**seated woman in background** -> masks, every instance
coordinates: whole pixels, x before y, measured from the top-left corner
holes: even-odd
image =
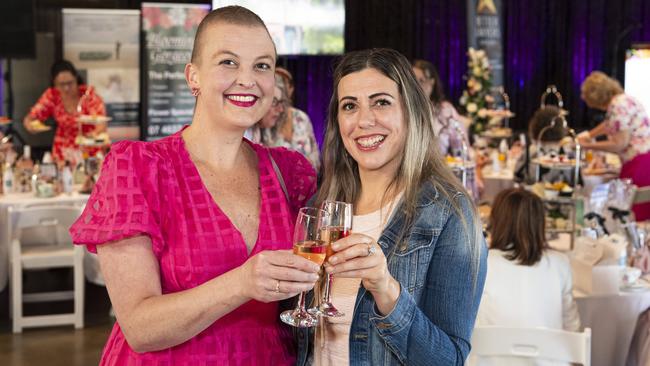
[[[647,168],[650,164],[650,119],[642,104],[636,99],[626,94],[618,81],[611,78],[599,71],[593,71],[584,81],[581,87],[581,97],[588,107],[606,111],[605,120],[593,129],[579,135],[581,144],[584,148],[615,153],[619,155],[623,164],[620,174],[620,178],[630,178],[634,184],[640,187],[650,186],[650,176],[647,172]],[[634,205],[633,209],[637,221],[650,220],[650,203]],[[603,141],[593,141],[592,139],[604,135],[608,137]]]
[[[476,326],[498,326],[531,328],[540,327],[577,331],[581,328],[577,307],[572,295],[572,277],[570,265],[567,256],[548,247],[545,241],[545,226],[543,201],[533,193],[520,189],[513,189],[504,190],[497,196],[493,205],[489,223],[491,238],[489,244],[487,277],[477,317]],[[504,365],[499,360],[487,359],[479,363],[470,356],[470,365]]]
[[[313,126],[309,117],[306,113],[292,106],[290,102],[290,96],[287,83],[283,75],[289,74],[287,70],[277,68],[281,71],[275,73],[276,86],[281,90],[282,94],[281,102],[284,109],[284,113],[280,114],[278,120],[271,127],[261,128],[261,143],[267,146],[276,147],[284,147],[298,151],[306,157],[318,172],[320,165],[320,154],[313,130]],[[293,91],[293,85],[290,90]]]

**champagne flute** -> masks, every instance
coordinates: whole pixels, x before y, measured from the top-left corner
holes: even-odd
[[[330,214],[327,226],[320,231],[322,231],[321,238],[327,243],[326,260],[334,254],[331,245],[338,240],[349,235],[352,227],[352,204],[338,201],[324,201],[321,208]],[[326,317],[341,317],[345,314],[341,312],[331,303],[331,293],[332,277],[328,272],[326,276],[323,296],[318,306],[309,310],[311,313],[320,315]]]
[[[328,222],[328,213],[321,209],[309,207],[305,207],[300,209],[295,226],[293,240],[293,253],[321,265],[324,261],[326,256],[326,243],[320,239],[321,230]],[[296,308],[292,310],[288,310],[280,314],[281,320],[286,323],[295,327],[313,327],[317,325],[319,320],[317,315],[313,315],[306,311],[305,306],[305,292],[300,292],[298,304]]]

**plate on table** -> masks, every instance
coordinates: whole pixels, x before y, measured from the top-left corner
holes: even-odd
[[[620,291],[625,292],[641,292],[650,291],[650,284],[644,281],[636,281],[638,282],[628,285],[621,285],[619,289]]]
[[[110,139],[106,133],[102,133],[94,137],[90,136],[78,136],[75,140],[76,144],[82,147],[102,147],[110,145]]]
[[[508,138],[512,136],[512,130],[509,128],[498,127],[496,128],[492,128],[487,130],[480,135],[487,138]]]
[[[52,129],[50,126],[46,125],[42,122],[39,120],[34,120],[30,122],[30,126],[34,131],[39,132],[43,132],[48,131]]]
[[[79,122],[87,124],[97,124],[109,122],[113,119],[110,117],[99,115],[80,115],[77,119]]]
[[[466,161],[459,157],[455,157],[447,155],[445,159],[448,166],[452,169],[460,169],[464,168],[467,169],[472,168],[474,167],[474,163],[470,161]]]
[[[575,168],[576,164],[576,160],[567,158],[556,158],[543,157],[541,158],[532,160],[532,163],[541,165],[542,167],[554,169],[566,169]]]

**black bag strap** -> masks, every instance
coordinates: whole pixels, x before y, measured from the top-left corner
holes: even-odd
[[[290,202],[288,191],[285,182],[278,166],[271,154],[270,149],[267,149],[268,154],[274,170],[277,177],[279,181],[281,187],[284,193],[287,203],[291,203]]]

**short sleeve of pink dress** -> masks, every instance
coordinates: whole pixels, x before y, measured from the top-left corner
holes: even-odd
[[[96,246],[136,235],[146,235],[151,238],[155,255],[159,263],[162,293],[166,294],[183,291],[200,285],[243,264],[249,257],[265,250],[290,249],[295,213],[315,191],[315,174],[308,161],[299,154],[281,148],[269,149],[286,183],[291,203],[286,199],[270,159],[268,149],[245,140],[258,154],[261,199],[260,221],[257,242],[249,255],[240,233],[214,201],[205,187],[179,133],[154,142],[124,142],[116,144],[106,158],[99,181],[83,213],[70,230],[74,243],[87,245],[89,250],[94,250]],[[291,330],[279,322],[279,304],[249,301],[217,321],[193,338],[179,345],[162,351],[137,354],[129,347],[117,321],[102,354],[101,365],[294,365],[295,351]]]
[[[156,166],[159,159],[144,147],[145,143],[123,141],[113,145],[103,164],[100,177],[87,203],[85,210],[80,218],[71,229],[71,234],[75,242],[87,245],[89,251],[96,252],[96,245],[139,235],[146,235],[151,238],[155,250],[159,251],[162,243],[161,236],[158,198],[156,194],[157,169],[150,169],[149,165]]]

